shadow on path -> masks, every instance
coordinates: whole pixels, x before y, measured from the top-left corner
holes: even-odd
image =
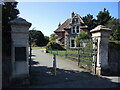
[[[32,66],[31,75],[31,82],[32,80],[31,86],[28,87],[31,88],[29,87],[34,88],[118,88],[119,84],[111,81],[110,79],[100,77],[96,75],[93,75],[87,72],[83,72],[82,70],[82,72],[70,70],[66,70],[57,68],[57,72],[55,77],[53,74],[53,69],[52,67],[40,66]],[[38,64],[36,61],[34,64]]]

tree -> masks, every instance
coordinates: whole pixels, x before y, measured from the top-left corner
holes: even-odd
[[[50,35],[50,41],[55,41],[56,39],[55,34],[54,33]]]
[[[45,45],[47,45],[49,41],[49,37],[48,36],[44,36],[45,41]]]
[[[36,46],[45,46],[46,45],[46,41],[45,40],[44,35],[41,31],[35,30],[30,30],[29,33],[30,31],[32,46],[34,44]]]
[[[107,22],[106,26],[110,28],[111,29],[112,29],[111,35],[110,38],[112,40],[120,40],[120,25],[119,20],[113,17]]]
[[[76,41],[78,44],[80,40],[85,39],[89,39],[90,37],[88,33],[89,32],[82,32],[78,34],[76,40]]]
[[[97,24],[100,25],[106,25],[107,23],[111,18],[110,14],[108,10],[107,11],[105,7],[104,10],[105,11],[100,11],[97,16]]]
[[[88,15],[83,17],[83,22],[84,20],[85,25],[87,25],[89,30],[90,30],[96,27],[97,26],[96,19],[93,18],[93,15],[89,14],[86,14]]]
[[[11,28],[8,22],[18,17],[19,11],[17,8],[17,6],[18,2],[2,2],[2,47],[3,45],[2,50],[3,54],[9,55],[10,57],[11,51],[11,32],[10,34]]]
[[[64,50],[64,48],[59,44],[54,41],[50,41],[46,46],[46,49],[55,49],[60,50]]]

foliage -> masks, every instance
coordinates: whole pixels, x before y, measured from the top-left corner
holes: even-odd
[[[45,46],[46,45],[46,41],[42,32],[40,31],[34,30],[30,30],[29,32],[31,36],[31,39],[32,45],[37,46]]]
[[[111,35],[110,38],[112,40],[120,40],[120,24],[119,22],[118,24],[119,20],[111,16],[110,15],[109,11],[105,9],[107,8],[104,8],[104,10],[105,11],[100,11],[97,16],[97,19],[95,19],[94,20],[93,15],[89,14],[86,15],[88,16],[83,17],[83,20],[88,27],[89,31],[90,30],[94,28],[98,25],[104,25],[110,28],[111,29],[112,29]]]
[[[106,24],[111,18],[110,14],[108,10],[106,12],[106,8],[104,8],[104,11],[100,11],[97,16],[97,24],[100,25],[106,25]]]
[[[90,37],[88,33],[86,32],[83,32],[79,33],[76,39],[77,44],[80,40],[85,39],[89,39]]]
[[[48,36],[44,36],[45,41],[45,45],[47,45],[49,41],[49,37]]]
[[[8,22],[18,17],[17,15],[19,14],[19,10],[16,8],[18,3],[19,2],[4,2],[2,5],[2,15],[3,13],[2,18],[2,27],[4,31],[6,31],[10,30],[10,24],[9,26]]]
[[[111,18],[107,23],[106,26],[110,28],[111,29],[112,29],[111,35],[110,39],[113,40],[120,40],[120,25],[119,20],[115,18]]]
[[[48,40],[52,41],[55,41],[56,39],[55,34],[54,33],[50,35],[50,39]]]
[[[63,50],[63,49],[59,44],[54,41],[50,41],[46,46],[46,49],[54,49]]]
[[[19,14],[19,9],[18,11],[17,6],[18,2],[2,2],[2,44],[3,48],[2,46],[2,52],[5,53],[7,53],[5,54],[10,56],[11,50],[11,32],[10,34],[11,28],[8,22],[18,17],[17,15]]]
[[[83,22],[84,20],[85,25],[87,25],[89,30],[90,30],[96,27],[97,26],[96,21],[97,20],[92,17],[94,16],[90,14],[86,14],[88,15],[83,17]]]

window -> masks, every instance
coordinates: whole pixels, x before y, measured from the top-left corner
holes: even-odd
[[[71,40],[71,47],[75,47],[74,40]]]
[[[76,18],[76,23],[78,23],[78,18]]]
[[[64,42],[62,42],[62,45],[64,45]]]
[[[78,33],[80,32],[79,27],[80,26],[73,26],[72,31],[73,34]]]
[[[75,27],[73,27],[73,33],[75,33]]]
[[[75,17],[74,22],[76,22],[76,18]]]
[[[72,23],[73,25],[75,22],[73,18]]]
[[[18,61],[26,61],[26,47],[15,47],[15,60]]]
[[[72,21],[72,24],[74,24],[78,22],[78,18],[74,18]]]
[[[79,33],[79,26],[77,26],[77,33]]]

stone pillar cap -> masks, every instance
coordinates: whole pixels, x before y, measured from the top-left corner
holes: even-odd
[[[22,25],[29,26],[29,28],[32,24],[29,22],[28,22],[24,19],[20,17],[19,17],[15,19],[10,21],[9,23],[12,25]]]
[[[98,25],[98,26],[91,30],[90,32],[97,32],[102,30],[103,31],[111,31],[111,29],[107,27],[102,25]]]

